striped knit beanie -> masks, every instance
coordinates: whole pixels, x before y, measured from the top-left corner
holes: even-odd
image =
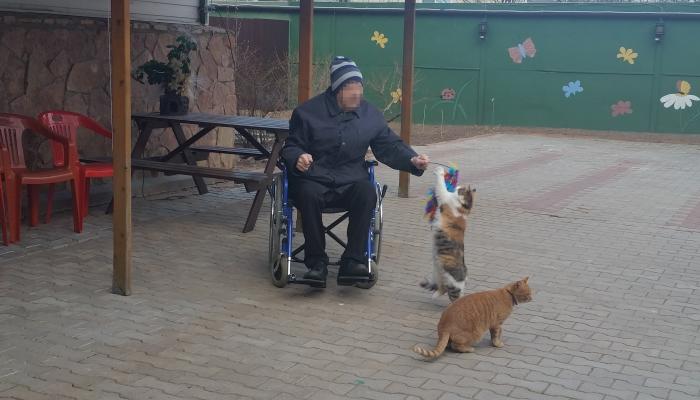
[[[331,90],[335,93],[338,89],[342,87],[344,83],[351,81],[362,83],[363,78],[361,73],[355,62],[350,59],[350,58],[342,56],[335,56],[331,63],[330,70]]]

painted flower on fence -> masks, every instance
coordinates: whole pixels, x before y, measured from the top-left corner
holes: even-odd
[[[624,47],[620,47],[617,56],[618,59],[622,59],[623,62],[628,62],[629,64],[633,64],[635,63],[635,59],[638,57],[638,53],[634,52],[634,50],[632,49],[627,49]]]
[[[566,85],[562,87],[562,89],[566,98],[568,98],[571,96],[583,91],[584,90],[581,84],[580,80],[577,80],[573,82],[570,82]]]
[[[456,93],[454,89],[450,88],[446,88],[442,90],[441,95],[441,99],[444,100],[450,101],[455,99]]]
[[[381,48],[385,48],[386,45],[389,39],[382,33],[378,32],[379,31],[374,31],[370,41],[375,41],[377,45]]]
[[[615,117],[626,114],[631,114],[633,111],[631,107],[631,102],[629,101],[624,101],[620,100],[615,104],[611,105],[611,114],[614,118]]]
[[[678,92],[674,93],[668,94],[660,98],[660,102],[664,105],[665,108],[669,108],[673,105],[674,109],[676,110],[680,109],[683,110],[687,107],[692,107],[692,101],[700,101],[700,98],[694,95],[690,95],[691,86],[689,82],[683,80],[679,80],[676,84]]]
[[[391,92],[392,102],[391,104],[395,104],[401,102],[402,98],[402,93],[401,88],[397,88],[396,90]]]

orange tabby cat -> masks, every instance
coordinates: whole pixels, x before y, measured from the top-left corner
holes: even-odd
[[[449,343],[454,351],[461,352],[474,352],[473,344],[480,340],[486,331],[490,330],[492,346],[503,347],[501,336],[502,330],[501,325],[511,313],[516,304],[532,301],[532,294],[528,282],[529,276],[519,281],[507,285],[499,289],[475,293],[459,298],[445,309],[438,324],[438,342],[434,350],[426,350],[417,345],[413,347],[413,351],[427,358],[435,358],[441,355]]]

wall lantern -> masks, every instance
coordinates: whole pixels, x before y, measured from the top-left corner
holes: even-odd
[[[479,24],[479,38],[480,40],[484,40],[486,39],[487,31],[488,29],[486,20],[482,20]]]
[[[663,21],[658,21],[655,27],[654,36],[655,43],[656,42],[660,42],[662,38],[665,34],[665,26]]]

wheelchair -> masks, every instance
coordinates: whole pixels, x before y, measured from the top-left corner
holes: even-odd
[[[296,235],[293,216],[294,212],[294,206],[288,190],[289,181],[286,166],[279,162],[278,167],[282,170],[282,174],[277,174],[269,188],[271,201],[269,243],[269,265],[272,283],[277,287],[282,288],[289,283],[310,284],[292,270],[292,263],[303,263],[304,259],[299,257],[305,246],[302,242],[296,249],[293,244]],[[370,275],[366,277],[353,277],[354,286],[365,289],[369,289],[375,285],[378,279],[378,265],[381,249],[381,240],[383,221],[383,215],[382,202],[387,190],[387,185],[381,186],[376,182],[374,169],[379,164],[374,160],[364,161],[370,181],[377,191],[377,203],[370,224],[365,254]],[[333,222],[324,226],[324,233],[345,249],[346,243],[332,231],[337,226],[350,216],[347,210],[335,208],[323,209],[324,214],[343,214]],[[328,264],[338,266],[340,261],[335,261]]]

